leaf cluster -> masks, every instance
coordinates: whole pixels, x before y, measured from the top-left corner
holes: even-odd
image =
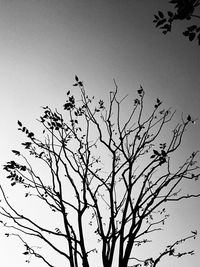
[[[153,23],[156,25],[154,26],[161,29],[163,34],[167,34],[167,33],[172,31],[172,26],[175,22],[180,20],[181,21],[185,20],[188,21],[196,19],[200,19],[200,15],[199,14],[195,14],[195,11],[198,11],[198,7],[200,6],[200,1],[198,0],[172,0],[168,2],[172,4],[173,4],[175,9],[175,11],[167,11],[167,14],[165,14],[161,11],[159,10],[157,14],[154,15],[154,18]],[[200,46],[200,28],[197,24],[193,24],[193,25],[188,26],[185,31],[182,32],[183,35],[189,39],[189,41],[196,41]]]

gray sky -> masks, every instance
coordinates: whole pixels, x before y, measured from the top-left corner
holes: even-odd
[[[199,91],[200,77],[200,50],[196,43],[191,43],[180,34],[184,26],[177,23],[171,34],[164,36],[152,23],[153,15],[158,9],[163,10],[168,6],[164,0],[54,0],[0,0],[0,86],[1,94],[0,103],[2,128],[0,141],[1,151],[0,161],[3,165],[11,156],[10,149],[19,148],[20,135],[17,131],[16,121],[19,119],[29,126],[35,127],[35,121],[41,112],[40,106],[48,105],[54,107],[63,106],[66,91],[71,88],[76,74],[84,81],[89,94],[105,99],[113,88],[113,78],[115,78],[122,94],[128,93],[134,97],[136,91],[141,83],[146,93],[148,103],[157,97],[163,100],[167,106],[173,106],[181,117],[182,111],[186,116],[189,112],[194,118],[198,118],[200,114],[200,95]],[[189,204],[181,204],[189,208],[187,216],[180,204],[174,211],[176,223],[171,218],[169,224],[171,230],[171,238],[181,229],[185,235],[192,229],[199,228],[200,218],[198,212],[200,201],[194,201]],[[12,266],[17,261],[19,266],[28,266],[24,262],[24,257],[19,252],[14,242],[4,238],[0,242],[0,248],[3,255],[2,259],[4,267]],[[185,157],[194,150],[200,149],[200,143],[199,139],[200,129],[198,120],[196,126],[188,132],[181,151]],[[197,248],[195,256],[181,259],[175,262],[176,267],[184,267],[189,266],[197,267],[200,260],[200,243],[199,239],[189,244],[190,248]],[[163,263],[162,267],[167,267],[169,263]],[[1,178],[6,175],[1,170]],[[30,267],[37,266],[31,263]]]

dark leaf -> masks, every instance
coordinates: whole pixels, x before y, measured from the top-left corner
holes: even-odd
[[[22,123],[18,120],[18,124],[21,128],[22,127]]]
[[[137,91],[140,96],[141,96],[144,91],[143,90],[142,86],[141,85],[139,90],[137,90]]]
[[[166,21],[166,19],[161,19],[163,20],[158,21],[156,25],[156,27],[158,27],[165,23]]]
[[[134,105],[139,105],[140,104],[140,100],[139,99],[135,99],[134,101]]]
[[[30,148],[32,143],[30,142],[25,142],[21,144],[25,146],[25,149],[29,149]]]
[[[197,34],[193,32],[189,34],[189,40],[192,41],[195,39],[196,35]]]
[[[160,164],[160,166],[166,162],[166,158],[164,157],[160,157],[159,161],[160,160],[159,166]]]
[[[48,106],[44,106],[46,107],[41,107],[44,109],[48,109]]]
[[[194,233],[192,234],[197,235],[197,231],[195,230],[196,231],[191,231],[191,233]]]
[[[77,76],[78,75],[75,75],[75,79],[78,83],[79,79]]]
[[[164,16],[163,12],[159,11],[158,10],[158,14],[160,18],[164,18]]]
[[[189,36],[189,31],[187,30],[188,31],[184,31],[182,34],[185,36]]]
[[[172,256],[174,254],[175,250],[173,249],[172,248],[169,252],[169,256]]]
[[[163,29],[167,31],[171,31],[171,25],[170,24],[166,24],[162,26],[161,29]],[[163,33],[164,33],[164,32],[163,31]]]
[[[12,150],[12,151],[14,154],[19,156],[20,154],[20,152],[15,150]]]
[[[65,103],[64,106],[64,110],[69,110],[73,108],[73,105],[72,104],[68,102],[69,103]]]
[[[25,166],[21,166],[20,169],[22,171],[26,171],[26,166],[24,165]]]
[[[79,86],[83,86],[83,82],[79,81],[78,84]]]
[[[168,15],[169,17],[173,17],[174,14],[172,13],[174,12],[168,11]]]
[[[68,96],[70,93],[70,89],[67,93]]]
[[[197,25],[191,25],[193,26],[189,26],[187,29],[190,31],[195,31],[193,30],[197,29]]]
[[[33,138],[34,137],[34,133],[32,132],[31,131],[28,135],[29,138]]]
[[[57,128],[61,128],[62,126],[62,124],[58,123],[56,124]]]
[[[163,150],[162,149],[161,153],[163,157],[166,157],[167,155],[167,153]]]
[[[153,151],[155,155],[159,156],[160,154],[157,150],[153,150]]]

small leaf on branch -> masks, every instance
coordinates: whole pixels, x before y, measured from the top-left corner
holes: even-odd
[[[189,31],[187,30],[182,33],[184,36],[189,36]]]
[[[158,27],[165,23],[166,21],[166,19],[161,19],[163,20],[159,20],[156,24],[156,27]]]
[[[172,248],[169,252],[169,256],[172,256],[174,254],[175,250],[173,249]]]
[[[139,87],[141,88],[137,90],[138,93],[141,97],[143,93],[143,89],[142,86]]]
[[[16,150],[12,150],[13,153],[18,156],[20,155],[20,152]]]
[[[79,81],[78,84],[79,86],[83,86],[83,82]]]
[[[153,150],[154,154],[158,156],[160,156],[160,154],[157,150]]]
[[[69,103],[64,104],[64,110],[69,110],[74,107],[73,106],[72,104],[68,102]]]
[[[29,149],[31,147],[32,143],[30,142],[25,142],[21,144],[25,146],[25,149]]]
[[[158,14],[160,18],[164,18],[164,16],[163,12],[159,11],[158,10]]]
[[[168,11],[168,15],[169,17],[173,17],[174,14],[172,13],[174,12]]]
[[[193,231],[191,231],[192,234],[197,235],[197,230]]]
[[[196,35],[196,33],[195,32],[191,32],[189,35],[189,40],[192,41],[195,39]]]
[[[193,31],[197,29],[197,25],[192,25],[187,28],[189,31]]]
[[[160,105],[162,102],[161,103],[160,99],[156,98],[158,99],[156,99],[157,105]]]
[[[29,138],[33,138],[34,137],[34,133],[32,132],[31,131],[28,135]]]
[[[167,153],[163,150],[161,150],[161,153],[163,157],[166,157],[167,155]]]
[[[77,75],[76,76],[75,74],[75,79],[78,83],[79,79]]]
[[[134,101],[134,105],[139,105],[140,103],[139,99],[136,98]]]
[[[18,122],[17,122],[20,127],[22,127],[22,123],[18,120]]]

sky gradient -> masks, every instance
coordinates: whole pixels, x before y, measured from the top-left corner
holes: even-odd
[[[36,119],[41,115],[41,106],[61,107],[65,100],[66,91],[73,87],[75,73],[83,80],[90,96],[94,94],[96,98],[107,98],[110,90],[114,89],[113,78],[117,81],[121,95],[128,94],[134,98],[136,91],[141,83],[146,93],[146,99],[149,104],[157,97],[163,100],[166,106],[170,106],[177,110],[177,118],[181,118],[181,114],[190,114],[194,118],[200,118],[200,95],[199,91],[200,77],[200,50],[196,43],[192,43],[182,36],[181,31],[185,26],[177,23],[171,34],[164,36],[153,24],[153,14],[159,10],[165,10],[169,6],[165,0],[64,0],[0,0],[0,109],[2,116],[2,126],[0,142],[1,151],[0,160],[1,165],[11,159],[10,149],[19,149],[22,137],[17,130],[17,119],[23,121],[28,127],[33,128],[37,127]],[[173,239],[174,233],[186,235],[191,230],[200,229],[199,200],[177,204],[172,211],[176,217],[171,216],[168,226],[170,230],[168,235]],[[27,266],[22,255],[23,250],[14,239],[7,239],[2,235],[0,242],[0,249],[2,256],[3,267],[18,266]],[[196,124],[186,135],[181,152],[186,157],[194,150],[200,149],[200,125],[198,120]],[[197,267],[200,261],[200,241],[199,237],[195,242],[189,242],[189,249],[196,248],[196,255],[175,261],[176,267],[184,267],[188,266]],[[33,262],[28,265],[32,267],[36,266],[43,267],[42,263]],[[170,267],[169,262],[165,261],[159,267]],[[5,173],[0,171],[1,179],[4,179]],[[189,214],[185,214],[183,204],[187,209]]]

